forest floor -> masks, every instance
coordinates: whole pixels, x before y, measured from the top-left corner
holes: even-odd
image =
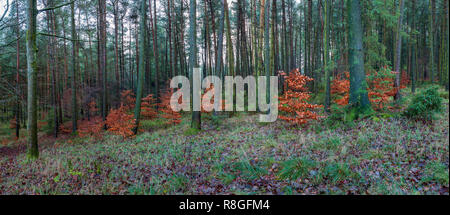
[[[0,194],[444,194],[449,195],[449,102],[446,98],[444,111],[431,123],[410,120],[388,114],[381,114],[377,117],[363,120],[350,124],[339,124],[329,127],[322,121],[315,122],[305,127],[293,127],[279,120],[275,123],[259,123],[257,114],[238,113],[230,118],[214,119],[210,116],[204,116],[203,130],[197,133],[189,129],[189,116],[184,116],[180,125],[143,132],[133,139],[125,140],[121,137],[107,134],[100,140],[88,138],[67,137],[59,139],[42,138],[40,159],[34,161],[26,160],[25,143],[0,146]]]

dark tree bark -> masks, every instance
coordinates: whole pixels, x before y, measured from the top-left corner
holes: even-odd
[[[324,107],[326,112],[330,112],[330,99],[331,95],[330,88],[331,90],[330,83],[330,77],[329,60],[329,52],[328,45],[329,47],[330,26],[330,14],[331,4],[330,0],[324,0],[324,26],[325,26],[323,34],[324,34],[323,46],[324,48],[324,62],[323,67],[325,72],[326,84],[326,89],[325,103]]]
[[[265,12],[264,23],[264,64],[266,80],[266,103],[268,104],[270,101],[270,50],[270,46],[269,29],[270,29],[269,22],[270,18],[269,20],[270,14],[269,16],[270,6],[271,2],[268,0],[265,3],[264,8]]]
[[[348,33],[349,45],[349,54],[350,76],[350,88],[349,105],[357,111],[357,113],[363,113],[369,109],[371,109],[367,91],[367,84],[365,80],[364,62],[363,45],[363,31],[361,21],[361,11],[360,4],[359,0],[348,0],[347,4],[349,29]]]
[[[118,21],[119,23],[118,17],[119,19],[118,15],[119,11],[118,0],[113,0],[112,3],[113,7],[114,23],[114,50],[115,58],[114,64],[116,83],[116,94],[118,95],[120,94],[121,84],[119,66],[119,57],[118,34],[118,30],[119,26]]]
[[[17,140],[20,136],[20,28],[19,9],[19,5],[18,0],[16,0],[16,26],[17,24],[16,31],[16,40],[17,38],[16,45],[16,98],[16,103],[15,114],[16,126],[15,131]]]
[[[190,94],[198,93],[193,91],[192,80],[193,82],[193,72],[197,62],[197,52],[196,48],[197,44],[196,33],[197,26],[196,21],[197,23],[196,16],[196,0],[190,0],[189,24],[190,25],[189,30],[189,43],[190,47],[189,58],[189,71],[191,82],[191,89],[192,93]],[[192,111],[192,119],[191,128],[197,129],[200,130],[201,128],[201,112],[199,111]]]
[[[108,113],[107,102],[107,57],[106,42],[107,38],[106,29],[106,0],[99,0],[99,37],[98,44],[99,42],[99,54],[98,52],[99,58],[99,78],[98,82],[101,89],[102,94],[101,99],[101,107],[102,117],[105,122]],[[106,124],[105,127],[106,130]]]
[[[76,76],[78,64],[77,59],[78,61],[77,50],[77,41],[74,13],[74,9],[75,5],[72,1],[71,8],[71,22],[72,34],[71,32],[72,40],[73,51],[72,54],[72,63],[71,78],[71,82],[72,104],[72,131],[74,134],[77,130],[78,111],[77,108],[77,88],[76,84],[77,78]]]
[[[221,12],[219,22],[219,26],[217,52],[217,59],[215,67],[216,73],[216,74],[220,74],[224,73],[222,72],[223,66],[222,68],[223,52],[223,39],[224,27],[225,11],[224,0],[221,0]]]
[[[434,54],[435,50],[434,46],[435,34],[435,26],[434,28],[435,20],[435,1],[437,0],[430,0],[429,7],[429,46],[430,48],[429,61],[430,81],[433,82],[435,81],[435,71]]]
[[[153,22],[153,17],[151,5],[151,0],[149,0],[149,1],[150,21],[152,29],[153,47],[153,51],[155,67],[155,87],[154,94],[157,100],[158,103],[159,101],[159,95],[158,97],[159,91],[159,64],[158,49],[157,30],[157,24],[156,5],[156,0],[154,0],[154,8],[153,6],[154,12],[154,20]]]
[[[276,50],[276,46],[278,42],[276,38],[276,34],[277,18],[277,7],[276,0],[272,0],[272,4],[271,17],[272,18],[271,23],[271,49],[270,64],[270,68],[272,71],[272,76],[277,70],[277,65],[276,56],[277,52]]]
[[[54,121],[54,131],[53,133],[55,138],[58,137],[59,126],[58,111],[56,81],[56,74],[55,70],[56,64],[56,60],[55,56],[56,52],[56,38],[54,37],[50,37],[49,40],[50,41],[48,45],[49,61],[50,62],[48,66],[50,67],[49,69],[52,74],[51,81],[51,96]],[[58,34],[57,33],[56,31],[55,20],[55,13],[52,11],[46,11],[47,16],[47,20],[49,32],[50,32],[54,35]],[[48,1],[49,5],[48,6],[52,7],[53,5],[53,1]]]
[[[289,59],[288,55],[289,51],[287,33],[287,26],[286,9],[286,5],[285,0],[283,0],[281,1],[282,13],[282,30],[283,38],[282,36],[283,46],[283,54],[282,52],[283,60],[283,70],[287,73],[285,74],[289,74]]]
[[[145,40],[146,6],[146,0],[141,0],[140,13],[140,20],[139,24],[140,28],[140,35],[139,44],[140,54],[139,58],[138,77],[138,83],[137,87],[136,102],[134,115],[136,122],[136,124],[134,130],[133,129],[134,134],[137,134],[138,129],[140,121],[141,106],[143,91],[144,74],[145,66],[145,57],[144,59],[145,53]]]
[[[414,93],[415,93],[416,87],[416,55],[417,57],[416,50],[416,42],[413,42],[416,40],[416,36],[414,35],[412,35],[412,41],[410,42],[411,54],[411,92]],[[415,21],[415,16],[413,15],[411,15],[412,22],[411,26],[412,30],[415,30],[416,26]],[[412,0],[412,8],[413,14],[416,9],[416,0]]]
[[[401,34],[402,28],[403,18],[404,0],[399,0],[399,14],[397,30],[396,43],[396,54],[395,61],[396,59],[395,66],[396,76],[394,86],[396,89],[396,93],[394,97],[396,101],[400,99],[401,96],[400,91],[401,68],[401,60],[402,56],[401,55],[402,45],[402,41]]]
[[[26,38],[27,60],[27,67],[28,71],[27,78],[27,87],[28,85],[27,94],[28,123],[27,127],[28,133],[28,142],[29,146],[28,151],[28,157],[36,160],[39,156],[37,130],[37,82],[36,78],[37,68],[37,59],[36,61],[37,49],[36,38],[37,34],[36,30],[37,22],[37,13],[36,0],[27,0],[27,31]]]

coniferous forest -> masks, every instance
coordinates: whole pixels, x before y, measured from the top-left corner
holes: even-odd
[[[0,195],[17,194],[188,194],[319,195],[328,194],[351,195],[449,195],[449,0],[91,0],[0,0]],[[263,116],[274,116],[273,121]]]

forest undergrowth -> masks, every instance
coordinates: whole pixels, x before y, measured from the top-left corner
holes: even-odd
[[[449,194],[449,104],[448,98],[444,100],[444,110],[431,121],[409,119],[391,111],[378,113],[362,120],[348,123],[340,121],[330,123],[329,119],[321,119],[299,127],[280,120],[274,123],[259,123],[257,114],[237,113],[232,117],[203,115],[202,131],[192,132],[188,114],[183,115],[181,123],[170,127],[160,119],[142,121],[142,130],[136,137],[129,139],[107,133],[100,139],[67,135],[56,139],[40,133],[41,157],[35,161],[26,159],[25,141],[2,141],[0,148],[0,194],[445,194]]]

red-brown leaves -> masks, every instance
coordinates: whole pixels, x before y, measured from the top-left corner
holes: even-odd
[[[95,101],[93,99],[88,105],[89,111],[90,113],[94,113],[98,111],[97,105]]]
[[[373,71],[369,72],[366,76],[368,86],[368,95],[373,108],[376,110],[380,110],[383,109],[393,96],[397,93],[398,89],[394,87],[395,72],[389,71],[387,67],[385,67],[379,71]],[[340,75],[333,80],[331,88],[331,93],[339,97],[334,101],[339,105],[344,106],[348,104],[349,100],[349,89],[350,87],[349,74],[350,73],[346,72]],[[406,88],[409,82],[406,72],[402,72],[401,84],[400,89]]]
[[[339,105],[344,106],[348,104],[349,100],[349,89],[350,87],[349,74],[350,73],[346,72],[342,74],[340,74],[332,81],[331,90],[331,94],[339,95],[337,96],[340,97],[334,101]]]
[[[148,96],[142,99],[141,108],[141,115],[143,119],[148,119],[148,120],[156,118],[158,114],[156,110],[155,109],[156,103],[156,99],[152,97],[154,96],[151,94],[148,95]]]
[[[410,83],[410,79],[406,71],[402,71],[401,77],[400,88],[403,89],[407,87]]]
[[[177,124],[181,123],[181,114],[178,112],[173,111],[170,104],[172,99],[173,90],[171,87],[170,89],[162,93],[161,99],[161,103],[158,104],[159,108],[160,106],[160,110],[163,114],[160,116],[168,120],[167,124]],[[180,99],[176,102],[180,102],[181,98],[180,96]]]
[[[14,118],[10,120],[10,124],[9,128],[11,129],[15,129],[17,125],[17,121],[16,118]]]
[[[136,121],[130,112],[134,109],[136,100],[132,91],[130,90],[126,90],[121,93],[121,106],[116,109],[111,109],[104,123],[101,117],[91,117],[90,120],[78,120],[78,135],[81,137],[85,137],[89,136],[97,138],[101,136],[104,126],[106,125],[107,130],[114,134],[122,136],[125,138],[132,138],[135,136],[133,131]],[[161,104],[156,104],[156,100],[151,93],[146,97],[142,98],[141,109],[141,119],[150,120],[157,118],[159,114],[156,108],[157,105],[161,108],[160,111],[162,112],[161,117],[168,119],[168,124],[179,124],[181,121],[181,114],[172,110],[170,106],[170,100],[173,93],[173,88],[164,93],[161,99]],[[62,134],[70,134],[72,131],[72,123],[70,121],[60,125],[59,129]],[[95,101],[92,101],[88,104],[89,112],[93,113],[98,111]],[[181,102],[180,98],[179,102]]]
[[[72,123],[73,122],[70,121],[66,122],[60,125],[59,128],[59,132],[63,134],[68,134],[72,133]]]
[[[96,116],[98,117],[94,117],[89,120],[83,120],[78,122],[78,133],[79,137],[85,137],[90,136],[95,138],[99,138],[101,136],[103,128],[104,128],[104,123],[102,119],[103,118]]]
[[[280,115],[279,118],[294,124],[301,125],[306,123],[311,120],[317,120],[322,117],[313,111],[315,109],[322,108],[322,105],[317,105],[309,104],[308,102],[311,96],[307,90],[306,83],[313,80],[313,79],[303,75],[301,75],[298,69],[294,69],[289,75],[290,76],[285,76],[285,86],[284,94],[279,99],[279,110],[285,113],[284,115]]]
[[[106,119],[106,123],[108,130],[117,135],[121,135],[125,138],[130,138],[134,137],[134,134],[132,130],[134,128],[135,124],[135,120],[133,115],[127,113],[127,107],[123,105],[122,105],[117,109],[111,109]]]
[[[121,92],[121,102],[124,107],[126,110],[130,110],[134,109],[136,101],[136,100],[134,96],[134,92],[133,94],[132,90],[125,90]]]

